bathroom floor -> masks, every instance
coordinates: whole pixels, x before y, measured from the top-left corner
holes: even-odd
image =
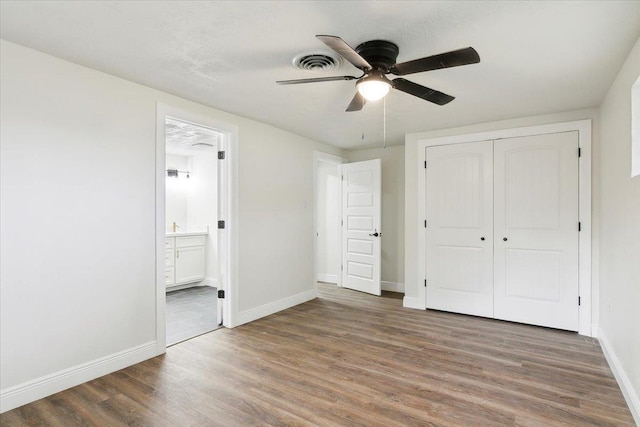
[[[217,289],[209,286],[202,286],[173,291],[166,294],[166,322],[167,346],[175,344],[213,330],[218,328],[216,316],[217,312]]]

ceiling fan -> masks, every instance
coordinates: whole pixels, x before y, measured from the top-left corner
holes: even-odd
[[[283,85],[345,80],[356,80],[357,91],[346,111],[358,111],[363,108],[367,100],[374,101],[383,98],[389,91],[391,87],[439,105],[444,105],[452,101],[454,97],[430,88],[412,82],[403,78],[389,80],[385,75],[390,74],[400,76],[438,69],[448,68],[476,63],[480,62],[480,58],[475,49],[469,47],[401,63],[395,63],[400,49],[392,42],[381,40],[374,40],[365,42],[359,45],[354,49],[338,36],[318,35],[316,37],[326,45],[363,72],[363,76],[338,76],[277,81],[276,83]]]

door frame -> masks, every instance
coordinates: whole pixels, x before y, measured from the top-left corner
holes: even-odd
[[[225,220],[225,232],[218,232],[218,261],[219,265],[218,288],[225,291],[225,298],[221,301],[223,326],[231,328],[235,326],[238,310],[236,295],[238,291],[238,196],[238,127],[212,118],[197,112],[157,102],[156,106],[155,177],[155,194],[156,266],[155,285],[156,307],[156,355],[166,353],[166,289],[164,277],[165,269],[165,229],[166,165],[165,118],[169,117],[203,127],[211,128],[221,133],[222,137],[217,146],[217,150],[225,152],[225,160],[218,163],[218,219]]]
[[[314,243],[313,248],[313,271],[314,285],[317,293],[317,284],[318,268],[317,264],[318,248],[317,234],[318,230],[318,220],[317,209],[319,201],[318,182],[318,168],[320,163],[328,163],[336,166],[339,177],[342,173],[342,164],[346,163],[347,159],[337,156],[322,152],[313,151],[313,189],[314,193],[313,214],[313,239]],[[340,208],[340,216],[342,216],[342,187],[340,184],[337,197],[338,197],[337,203]],[[340,239],[338,243],[338,254],[340,260],[342,257],[342,244],[341,240],[342,232],[342,226],[339,230]],[[342,288],[342,275],[340,270],[337,275],[337,286]]]
[[[486,141],[490,140],[574,131],[578,131],[578,145],[580,152],[578,167],[578,193],[579,197],[578,210],[581,229],[579,236],[578,261],[578,280],[580,303],[578,307],[579,319],[579,327],[578,331],[579,335],[595,336],[597,332],[597,325],[592,324],[592,306],[598,307],[598,301],[593,299],[599,294],[592,290],[591,266],[592,262],[591,248],[592,220],[591,200],[592,124],[591,119],[582,120],[498,130],[417,140],[419,154],[416,159],[418,166],[418,223],[416,227],[418,238],[418,297],[409,301],[405,299],[404,306],[413,308],[426,309],[426,290],[423,284],[426,276],[426,235],[424,223],[426,213],[425,194],[426,185],[425,152],[426,148],[432,146]],[[421,305],[416,307],[415,300]]]

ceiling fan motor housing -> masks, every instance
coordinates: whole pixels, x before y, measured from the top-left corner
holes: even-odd
[[[362,43],[355,48],[355,51],[370,64],[374,67],[386,73],[396,62],[399,51],[399,49],[397,45],[391,42],[382,40],[373,40]]]

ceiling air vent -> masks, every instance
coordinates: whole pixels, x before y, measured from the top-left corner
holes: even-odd
[[[330,52],[316,51],[298,54],[293,60],[294,67],[308,71],[315,71],[319,72],[331,70],[340,67],[341,61],[339,56]]]

